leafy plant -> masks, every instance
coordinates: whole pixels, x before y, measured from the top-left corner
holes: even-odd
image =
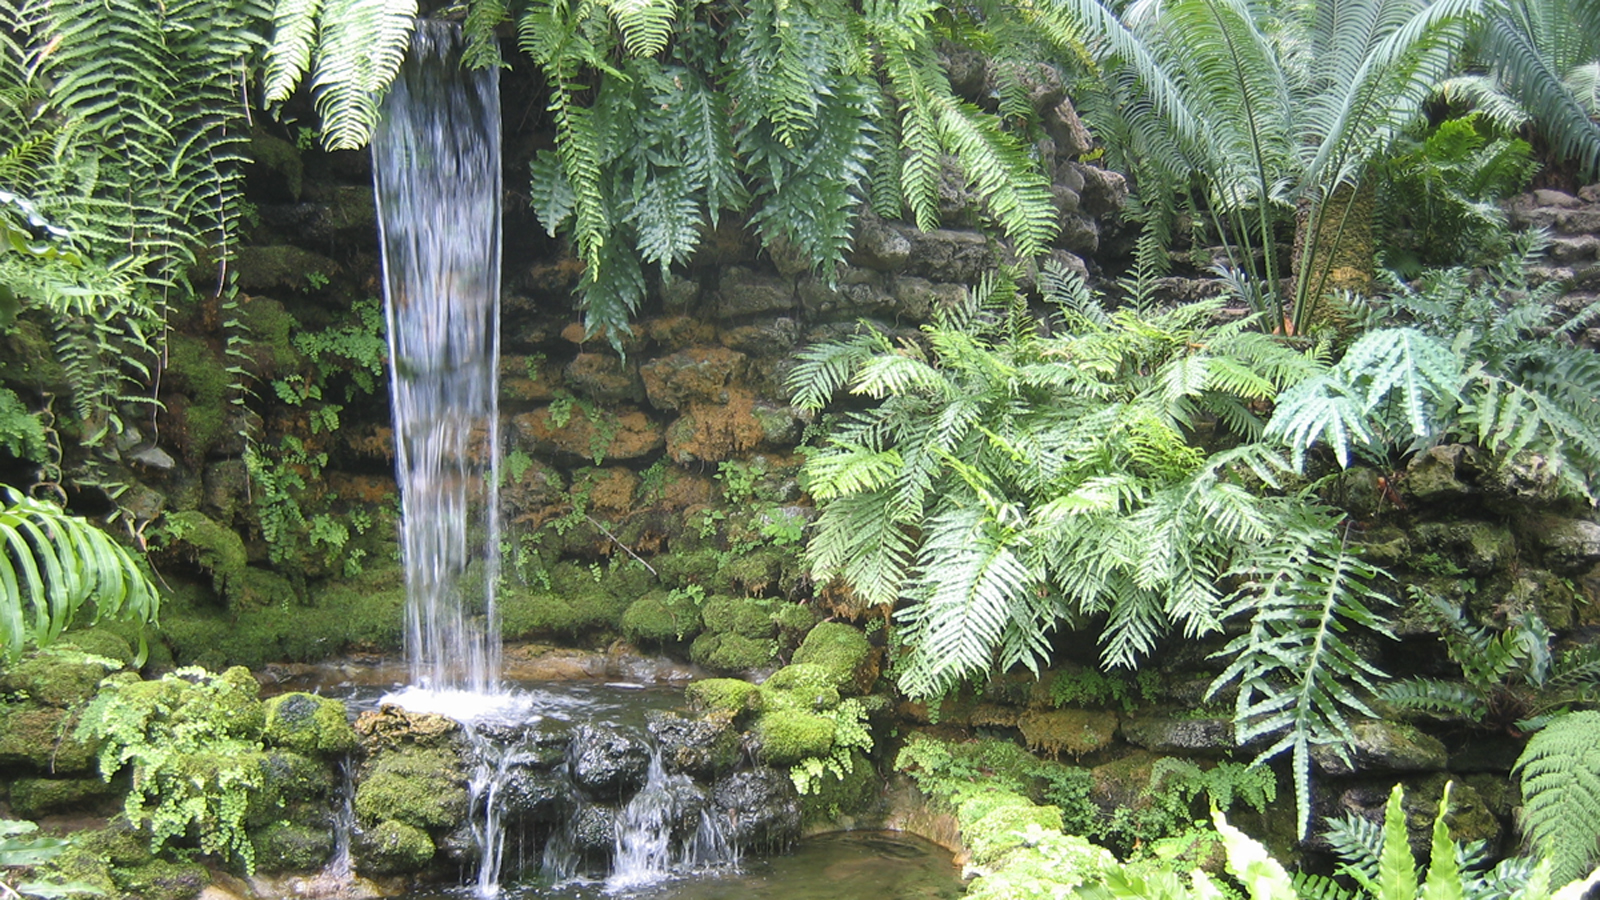
[[[34,836],[39,827],[31,822],[0,819],[0,874],[10,869],[29,869],[49,862],[66,850],[71,845],[67,839]],[[23,881],[12,884],[0,878],[0,896],[13,897],[37,897],[49,900],[74,895],[102,893],[99,889],[85,884],[36,881]]]
[[[134,775],[124,806],[130,821],[149,826],[153,849],[187,836],[197,837],[201,851],[239,860],[247,870],[253,869],[254,849],[243,824],[251,795],[263,786],[261,731],[264,719],[258,698],[259,687],[246,669],[239,666],[217,676],[199,668],[178,669],[157,681],[106,683],[84,712],[78,734],[100,740],[99,769],[107,781],[128,766]]]
[[[156,619],[161,598],[145,571],[125,549],[82,517],[71,516],[54,504],[26,496],[7,486],[0,485],[0,594],[0,659],[15,661],[27,645],[44,646],[56,639],[88,605],[94,619],[127,619],[149,623]]]
[[[1537,853],[1552,860],[1554,879],[1576,878],[1600,860],[1600,734],[1600,712],[1582,711],[1558,716],[1531,738],[1512,771],[1520,781],[1523,800],[1520,822],[1522,830]]]
[[[1385,684],[1378,694],[1395,707],[1455,715],[1497,728],[1524,728],[1571,704],[1600,702],[1600,647],[1580,646],[1556,654],[1551,651],[1553,636],[1541,618],[1529,611],[1515,616],[1498,635],[1473,623],[1456,604],[1412,585],[1409,591],[1419,609],[1442,638],[1449,656],[1462,670],[1462,682],[1419,677]]]
[[[1534,237],[1522,243],[1519,252],[1482,278],[1460,268],[1433,273],[1414,286],[1393,282],[1389,296],[1375,303],[1372,316],[1383,325],[1363,334],[1339,362],[1282,394],[1266,431],[1289,442],[1297,468],[1311,447],[1324,442],[1343,466],[1356,454],[1385,462],[1443,440],[1475,441],[1503,464],[1526,452],[1541,456],[1563,491],[1593,500],[1594,473],[1600,472],[1600,411],[1591,400],[1600,392],[1600,358],[1574,344],[1572,338],[1600,309],[1592,305],[1556,327],[1548,300],[1555,286],[1529,290],[1525,268],[1539,247]]]
[[[1384,676],[1346,637],[1353,628],[1392,638],[1383,608],[1394,602],[1372,586],[1384,573],[1359,559],[1338,537],[1336,511],[1307,507],[1293,518],[1280,519],[1278,532],[1236,562],[1228,575],[1242,579],[1245,585],[1231,595],[1224,617],[1249,617],[1250,627],[1215,655],[1231,661],[1208,689],[1208,699],[1228,685],[1238,685],[1234,716],[1235,738],[1240,745],[1261,737],[1273,742],[1256,757],[1259,764],[1289,751],[1295,783],[1299,832],[1303,839],[1309,826],[1311,749],[1328,745],[1348,761],[1347,746],[1354,741],[1348,717],[1374,715],[1362,696],[1375,693],[1374,680]]]
[[[822,711],[818,714],[834,721],[834,735],[832,748],[826,757],[811,757],[801,760],[790,768],[790,776],[798,792],[803,795],[820,791],[824,777],[829,774],[841,781],[854,771],[854,756],[856,752],[871,752],[873,741],[865,709],[859,700],[850,698],[842,701],[835,708]]]
[[[1242,549],[1268,541],[1289,501],[1258,496],[1243,482],[1274,478],[1275,454],[1256,443],[1209,456],[1189,443],[1189,432],[1203,416],[1215,415],[1223,428],[1249,436],[1261,428],[1252,406],[1311,369],[1311,360],[1238,322],[1216,325],[1214,301],[1157,314],[1126,308],[1109,314],[1068,278],[1057,281],[1055,334],[1040,336],[1037,322],[1003,278],[981,284],[964,307],[939,314],[918,341],[896,340],[868,325],[852,339],[808,349],[789,380],[796,404],[817,409],[840,389],[876,404],[846,417],[805,461],[805,478],[820,511],[807,553],[817,583],[838,580],[862,606],[912,601],[898,615],[908,653],[899,672],[900,687],[915,696],[934,696],[991,665],[1036,667],[1049,650],[1048,636],[1063,620],[1103,614],[1102,663],[1130,668],[1170,629],[1192,636],[1216,629],[1223,603],[1215,581]]]
[[[1375,164],[1384,265],[1410,278],[1428,266],[1473,265],[1498,260],[1512,250],[1510,227],[1500,202],[1523,188],[1537,167],[1529,144],[1521,139],[1496,135],[1484,115],[1476,113],[1443,121],[1424,136],[1401,138],[1390,156]]]

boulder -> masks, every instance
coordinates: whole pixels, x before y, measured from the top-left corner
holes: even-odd
[[[616,729],[599,725],[583,725],[574,729],[568,756],[569,773],[573,783],[593,797],[616,800],[630,796],[644,783],[650,759],[650,748],[639,739]]]
[[[722,821],[729,824],[730,838],[742,848],[760,844],[770,847],[782,847],[798,837],[801,820],[801,811],[798,793],[789,775],[768,767],[736,773],[717,783],[712,790],[712,808]]]
[[[1442,770],[1448,763],[1448,752],[1441,742],[1408,724],[1383,720],[1361,720],[1350,723],[1355,738],[1347,760],[1340,757],[1333,747],[1326,745],[1312,747],[1312,760],[1323,774],[1344,776],[1372,772],[1426,772]]]

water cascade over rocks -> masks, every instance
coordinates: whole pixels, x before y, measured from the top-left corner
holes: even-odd
[[[413,712],[444,714],[460,723],[468,750],[470,820],[461,836],[460,856],[476,861],[472,889],[483,898],[498,894],[503,873],[529,869],[529,849],[542,837],[538,867],[545,878],[566,879],[606,862],[617,887],[638,887],[682,868],[735,861],[737,854],[709,807],[709,793],[684,775],[666,773],[658,751],[641,736],[584,727],[557,763],[565,779],[543,777],[553,767],[535,699],[503,688],[494,588],[497,572],[499,455],[497,388],[500,274],[500,115],[496,69],[470,73],[461,66],[462,37],[454,24],[420,20],[408,56],[386,100],[372,146],[385,287],[397,470],[402,502],[401,543],[407,594],[406,642],[411,686],[384,699]],[[559,809],[560,823],[539,825]]]

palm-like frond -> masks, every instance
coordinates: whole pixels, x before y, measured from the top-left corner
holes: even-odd
[[[87,604],[92,604],[95,620],[123,618],[146,622],[155,621],[160,597],[148,576],[125,549],[84,519],[67,514],[57,506],[28,497],[8,487],[0,486],[0,593],[0,658],[14,662],[28,644],[43,646],[55,640],[75,619]]]

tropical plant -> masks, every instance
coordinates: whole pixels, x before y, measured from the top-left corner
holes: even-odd
[[[1301,335],[1325,312],[1324,297],[1335,287],[1360,286],[1370,275],[1374,256],[1370,228],[1372,196],[1366,168],[1419,120],[1424,104],[1447,73],[1477,4],[1471,0],[1344,0],[1290,5],[1222,0],[1149,0],[1129,6],[1120,19],[1098,0],[1068,0],[1067,4],[1105,64],[1104,79],[1114,135],[1103,135],[1123,166],[1138,176],[1146,207],[1160,210],[1164,196],[1185,194],[1197,183],[1204,196],[1192,205],[1209,216],[1231,252],[1230,267],[1248,272],[1270,316],[1267,325]],[[1297,233],[1289,272],[1283,272],[1276,239],[1280,223],[1292,215]],[[1293,279],[1286,295],[1277,289],[1284,273]]]
[[[27,645],[44,646],[56,639],[89,605],[93,621],[118,618],[153,623],[159,607],[159,594],[144,570],[124,548],[83,518],[69,515],[53,503],[32,498],[0,484],[0,660],[15,661]]]
[[[1440,89],[1447,99],[1465,102],[1483,111],[1507,128],[1525,128],[1539,135],[1558,159],[1574,161],[1580,178],[1600,174],[1600,37],[1600,4],[1592,0],[1493,0],[1485,4],[1485,18],[1466,54],[1468,72],[1448,80]]]
[[[0,819],[0,874],[12,869],[29,869],[49,862],[69,848],[70,841],[60,838],[35,836],[39,826],[31,822]],[[102,893],[91,885],[73,883],[57,883],[33,880],[10,883],[4,878],[0,878],[0,898],[38,897],[47,900],[74,895]]]
[[[1410,843],[1401,787],[1395,786],[1386,805],[1383,826],[1363,829],[1364,838],[1352,848],[1354,859],[1339,870],[1357,885],[1355,891],[1325,876],[1300,874],[1292,877],[1264,846],[1228,823],[1222,812],[1212,814],[1225,852],[1227,872],[1237,880],[1250,900],[1442,900],[1446,898],[1477,900],[1514,896],[1528,900],[1580,900],[1593,885],[1600,884],[1600,871],[1551,891],[1551,863],[1523,867],[1515,864],[1482,877],[1463,871],[1459,861],[1463,852],[1450,837],[1446,818],[1450,807],[1448,784],[1431,827],[1429,864],[1420,879]],[[1187,884],[1177,873],[1140,863],[1127,863],[1112,867],[1099,882],[1079,887],[1075,894],[1085,900],[1120,898],[1148,900],[1216,900],[1228,896],[1201,868],[1190,872]]]
[[[1407,136],[1397,142],[1390,155],[1376,162],[1373,169],[1379,203],[1377,225],[1382,236],[1381,263],[1405,277],[1416,277],[1426,267],[1496,263],[1513,251],[1512,232],[1501,202],[1523,188],[1537,168],[1528,142],[1502,134],[1483,114],[1476,112],[1440,123],[1423,135]]]
[[[1530,739],[1512,770],[1518,776],[1523,799],[1520,820],[1522,830],[1537,853],[1552,860],[1555,879],[1578,877],[1600,860],[1600,711],[1580,711],[1558,716]]]
[[[1234,720],[1235,739],[1240,745],[1261,737],[1273,742],[1256,757],[1261,763],[1289,751],[1295,786],[1300,834],[1304,838],[1310,821],[1312,748],[1326,745],[1348,761],[1347,747],[1355,740],[1348,718],[1374,715],[1364,698],[1384,674],[1346,638],[1354,625],[1366,632],[1392,637],[1383,608],[1394,602],[1372,586],[1385,573],[1360,559],[1339,537],[1336,511],[1309,507],[1279,519],[1277,532],[1254,552],[1240,557],[1228,574],[1245,582],[1228,600],[1224,618],[1249,616],[1249,627],[1215,656],[1231,660],[1208,688],[1208,699],[1228,685],[1237,685]]]
[[[1552,651],[1553,636],[1539,615],[1528,611],[1515,616],[1498,635],[1470,621],[1457,604],[1412,585],[1409,590],[1418,608],[1442,637],[1449,657],[1462,669],[1463,681],[1416,677],[1386,684],[1378,691],[1381,698],[1395,707],[1458,716],[1496,728],[1529,729],[1574,703],[1600,703],[1600,646],[1578,646],[1557,654]]]
[[[994,664],[1035,668],[1050,651],[1047,636],[1062,623],[1104,614],[1101,642],[1104,665],[1132,667],[1170,629],[1192,636],[1216,629],[1224,605],[1216,581],[1244,548],[1267,542],[1293,501],[1259,497],[1244,482],[1272,478],[1276,455],[1260,444],[1208,455],[1188,441],[1201,417],[1216,416],[1222,428],[1249,435],[1261,427],[1251,407],[1306,371],[1312,360],[1239,322],[1215,325],[1216,302],[1204,302],[1157,314],[1126,308],[1108,314],[1072,279],[1055,280],[1056,335],[1041,336],[1038,322],[1002,277],[980,284],[963,307],[939,314],[917,340],[893,337],[869,325],[851,339],[808,349],[788,381],[798,405],[818,409],[838,390],[877,402],[844,418],[808,457],[804,476],[821,512],[807,552],[817,582],[839,581],[862,606],[911,602],[898,614],[907,651],[899,675],[900,687],[915,696],[935,695]]]
[[[1550,300],[1559,286],[1527,287],[1525,268],[1533,253],[1535,237],[1522,239],[1521,252],[1484,275],[1457,268],[1433,273],[1413,285],[1392,281],[1389,294],[1371,305],[1377,327],[1363,334],[1337,363],[1282,394],[1266,432],[1288,442],[1297,468],[1311,447],[1325,442],[1342,465],[1348,465],[1354,452],[1388,466],[1402,456],[1446,439],[1478,443],[1502,465],[1525,453],[1538,454],[1561,490],[1594,501],[1594,478],[1600,470],[1600,411],[1592,401],[1600,390],[1600,357],[1575,345],[1573,338],[1600,310],[1593,304],[1556,326]]]

